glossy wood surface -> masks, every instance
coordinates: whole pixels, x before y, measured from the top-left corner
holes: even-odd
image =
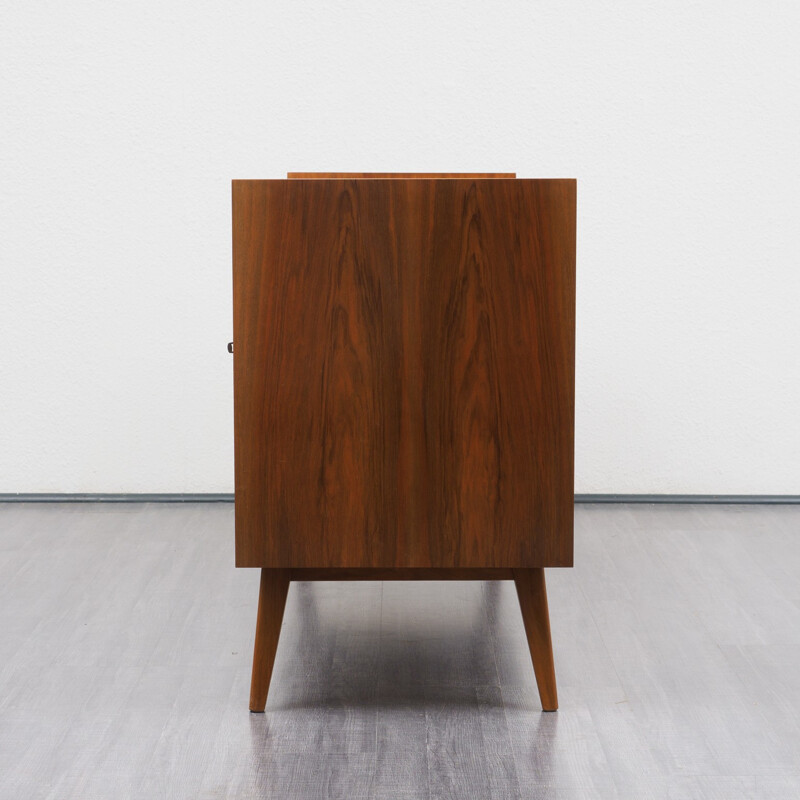
[[[236,493],[236,561],[238,566],[423,568],[569,566],[572,562],[575,244],[575,182],[571,180],[459,179],[235,181],[233,185]]]

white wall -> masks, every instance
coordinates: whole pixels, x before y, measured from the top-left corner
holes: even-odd
[[[800,493],[800,57],[800,6],[791,2],[543,3],[453,2],[209,3],[168,0],[124,3],[75,1],[5,4],[0,28],[0,492],[180,492],[233,491],[231,359],[224,348],[231,335],[229,186],[232,177],[282,177],[287,170],[516,171],[522,177],[578,177],[579,192],[576,492]]]

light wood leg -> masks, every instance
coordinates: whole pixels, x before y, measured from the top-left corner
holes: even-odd
[[[543,710],[554,711],[558,709],[558,704],[545,579],[544,568],[513,569],[514,578]]]
[[[249,708],[251,712],[263,712],[266,704],[290,581],[290,571],[283,569],[261,569],[261,576],[254,650]]]

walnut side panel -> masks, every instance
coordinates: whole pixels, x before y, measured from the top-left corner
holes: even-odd
[[[462,567],[551,566],[572,564],[573,474],[575,238],[575,183],[571,181],[515,181],[437,182],[425,237],[430,262],[418,279],[424,391],[426,501],[431,563]]]
[[[236,557],[238,566],[313,568],[491,568],[569,566],[572,561],[575,240],[575,182],[567,180],[330,180],[310,181],[234,181],[234,378],[236,464]]]
[[[393,563],[398,520],[399,350],[399,305],[393,278],[395,255],[391,236],[385,235],[389,198],[387,192],[372,192],[364,208],[356,184],[317,182],[309,192],[287,181],[236,181],[233,188],[234,242],[234,384],[236,464],[236,544],[237,566],[374,566]]]

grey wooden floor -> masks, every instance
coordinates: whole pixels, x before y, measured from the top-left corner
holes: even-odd
[[[561,709],[557,714],[541,714],[513,586],[509,582],[292,584],[266,715],[250,715],[247,704],[258,573],[233,569],[233,509],[231,505],[7,504],[0,511],[0,798],[44,798],[415,798],[799,798],[800,789],[800,506],[578,506],[575,569],[547,571]]]

